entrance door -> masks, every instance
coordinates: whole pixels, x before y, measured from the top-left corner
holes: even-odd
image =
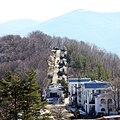
[[[57,97],[57,93],[50,93],[50,97],[53,97],[51,98],[56,97]]]

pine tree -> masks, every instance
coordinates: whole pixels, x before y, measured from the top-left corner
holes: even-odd
[[[0,90],[1,102],[0,100],[1,104],[1,116],[0,116],[1,118],[6,120],[7,119],[12,119],[16,120],[18,119],[18,115],[20,108],[19,110],[20,104],[20,93],[19,95],[20,87],[20,83],[21,81],[19,75],[15,73],[7,72],[4,76],[0,82]]]
[[[31,70],[26,73],[24,78],[21,79],[19,75],[16,73],[7,72],[4,76],[0,81],[0,119],[5,120],[18,120],[19,118],[25,120],[39,120],[40,118],[40,111],[42,108],[43,110],[46,103],[47,102],[41,102],[40,99],[39,90],[41,89],[36,82],[36,72],[33,70]]]
[[[25,120],[37,119],[38,116],[40,116],[40,112],[39,114],[40,109],[44,108],[44,102],[43,104],[40,100],[39,90],[41,89],[36,82],[36,74],[34,70],[30,70],[32,71],[27,72],[25,76],[25,79],[23,79],[21,85],[23,90],[21,94],[22,94],[22,96],[21,100],[22,104],[21,103],[23,112],[22,114],[22,118]]]

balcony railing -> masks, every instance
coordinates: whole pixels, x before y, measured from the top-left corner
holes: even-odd
[[[91,104],[95,104],[95,100],[92,100],[88,103]]]

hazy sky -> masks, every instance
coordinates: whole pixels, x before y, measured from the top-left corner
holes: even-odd
[[[41,21],[41,22],[55,17],[59,16],[77,9],[83,9],[88,11],[103,12],[120,12],[120,0],[0,0],[0,23],[5,22],[10,20],[23,19],[30,19],[34,20]]]

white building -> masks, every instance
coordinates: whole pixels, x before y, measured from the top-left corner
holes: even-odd
[[[80,95],[81,84],[83,84],[83,83],[91,81],[91,78],[70,78],[68,79],[68,83],[69,97],[69,104],[72,104],[70,105],[78,103],[76,104],[80,105],[81,103],[81,93]]]
[[[59,97],[57,98],[63,97],[63,93],[61,84],[51,84],[47,90],[46,90],[45,94],[45,98],[52,98]]]
[[[108,114],[108,113],[111,114],[117,114],[117,113],[114,106],[114,100],[110,98],[112,97],[107,93],[103,93],[105,94],[102,94],[96,97],[95,100],[95,111],[98,113],[103,112],[101,113]]]
[[[114,105],[114,101],[110,98],[110,96],[107,92],[108,88],[110,88],[110,83],[106,82],[96,81],[98,80],[92,80],[89,78],[70,78],[68,79],[69,85],[68,83],[69,91],[69,104],[75,104],[84,108],[87,113],[92,114],[92,113],[97,114],[102,112],[103,113],[107,114],[108,112],[113,113],[115,112],[113,105]]]

